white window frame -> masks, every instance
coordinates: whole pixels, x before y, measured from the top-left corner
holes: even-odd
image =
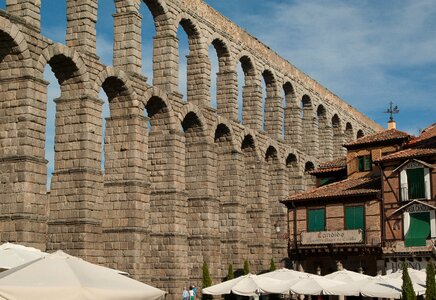
[[[430,199],[431,188],[430,179],[430,169],[420,164],[416,163],[413,164],[409,163],[401,170],[400,175],[400,187],[401,201],[405,201],[409,200],[408,194],[407,171],[408,169],[412,169],[423,168],[424,170],[424,175],[425,195],[425,199]]]

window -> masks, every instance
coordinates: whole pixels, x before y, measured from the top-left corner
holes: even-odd
[[[372,169],[372,160],[370,155],[366,155],[368,156],[362,156],[358,157],[358,168],[359,172],[367,171],[371,171]]]
[[[326,209],[323,208],[319,209],[312,209],[308,210],[307,223],[308,227],[308,231],[311,232],[324,231],[325,229],[325,210]]]
[[[351,206],[345,208],[345,229],[360,229],[364,230],[364,207],[362,206]]]
[[[426,241],[430,234],[430,212],[418,212],[416,213],[409,213],[409,225],[407,229],[407,233],[406,233],[404,238],[406,247],[419,246],[426,246]]]
[[[400,174],[401,192],[401,200],[430,199],[430,173],[429,169],[417,164],[409,164],[406,168],[402,170]]]
[[[420,199],[425,198],[424,172],[424,168],[418,168],[416,169],[407,169],[406,172],[407,176],[408,194],[408,198],[411,199]]]

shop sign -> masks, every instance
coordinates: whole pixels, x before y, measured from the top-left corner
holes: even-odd
[[[410,213],[419,212],[426,212],[431,210],[431,208],[427,205],[425,205],[421,203],[416,203],[409,206],[404,209],[405,211]]]
[[[402,269],[402,266],[404,262],[398,259],[389,259],[386,263],[386,274],[390,274]],[[417,270],[425,270],[427,266],[427,261],[426,259],[418,260],[414,259],[410,261],[408,258],[406,262],[409,269],[410,268]]]
[[[301,233],[301,244],[305,245],[324,244],[330,244],[353,243],[359,243],[363,242],[363,233],[361,229],[357,229],[353,230],[330,231],[310,232],[305,232]]]

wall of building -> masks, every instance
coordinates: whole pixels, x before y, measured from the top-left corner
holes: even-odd
[[[285,209],[276,202],[292,192],[304,190],[311,181],[304,172],[304,165],[343,154],[343,139],[380,130],[379,126],[280,57],[266,46],[201,1],[151,0],[144,1],[154,17],[156,33],[153,48],[153,58],[142,58],[140,0],[116,0],[114,19],[114,66],[104,66],[96,55],[97,0],[87,1],[67,0],[67,21],[66,45],[56,44],[40,34],[40,2],[28,0],[6,0],[6,12],[0,11],[0,195],[0,240],[21,243],[49,251],[61,249],[89,260],[127,271],[134,277],[166,290],[174,298],[188,282],[200,284],[202,262],[208,262],[215,283],[224,275],[230,262],[234,269],[242,268],[244,259],[250,260],[252,273],[267,269],[271,258],[278,262],[287,257],[287,240],[274,232],[275,223],[286,229]],[[45,158],[46,136],[47,83],[43,78],[44,68],[49,64],[60,85],[60,96],[56,101],[55,166],[50,189],[47,193],[47,162]],[[177,29],[180,24],[187,33],[190,46],[188,62],[187,101],[178,93],[178,48]],[[219,48],[218,105],[216,110],[210,107],[210,63],[207,53],[210,43]],[[238,122],[236,65],[241,61],[246,73],[243,102],[243,123]],[[108,96],[110,111],[104,134],[104,170],[101,169],[102,103],[99,94],[101,87]],[[153,82],[149,82],[140,72],[143,59],[153,60]],[[267,105],[263,113],[260,81],[262,76],[268,80]],[[281,106],[282,89],[286,97],[286,107]],[[265,119],[265,130],[262,130],[262,113]]]

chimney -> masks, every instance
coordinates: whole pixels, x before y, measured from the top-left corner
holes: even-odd
[[[392,129],[396,129],[396,122],[392,119],[393,120],[389,120],[388,125],[388,130]]]

